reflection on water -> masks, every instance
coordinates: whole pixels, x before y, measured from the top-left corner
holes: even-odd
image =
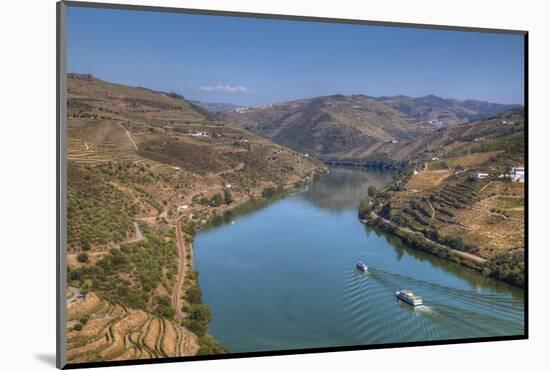
[[[375,229],[369,226],[364,226],[368,235],[372,232],[380,237],[384,237],[390,246],[394,246],[396,253],[396,260],[399,261],[404,254],[412,257],[420,261],[427,262],[434,268],[446,271],[447,273],[451,273],[463,279],[470,284],[471,289],[476,289],[489,288],[498,293],[510,293],[514,298],[523,299],[525,290],[513,287],[496,279],[486,277],[476,271],[445,260],[430,254],[420,251],[414,249],[404,245],[399,238],[393,235],[382,233]]]
[[[356,208],[362,200],[367,194],[368,187],[373,186],[377,189],[383,188],[392,178],[392,173],[388,171],[359,169],[338,167],[333,167],[328,174],[322,174],[319,180],[310,185],[307,191],[303,193],[303,198],[317,205],[322,208],[335,211],[341,211],[352,208]]]
[[[523,290],[483,276],[475,271],[404,246],[394,236],[382,234],[359,223],[356,208],[370,186],[381,187],[391,180],[391,173],[353,169],[333,168],[303,192],[267,203],[251,204],[218,221],[217,225],[199,233],[195,241],[195,264],[199,272],[204,302],[212,306],[213,320],[209,329],[219,342],[234,352],[308,348],[333,346],[508,335],[523,334]],[[395,299],[395,292],[405,287],[424,297],[425,307],[418,310]],[[369,264],[369,274],[363,274],[353,268],[358,259]]]

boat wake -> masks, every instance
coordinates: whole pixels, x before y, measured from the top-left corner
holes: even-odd
[[[403,340],[429,340],[523,334],[523,302],[508,295],[447,287],[439,284],[400,274],[369,267],[368,273],[350,269],[343,277],[340,299],[351,331],[357,331],[357,335],[364,336],[367,343],[383,341],[386,336]],[[404,288],[410,289],[423,298],[425,305],[414,307],[396,299],[394,292]]]

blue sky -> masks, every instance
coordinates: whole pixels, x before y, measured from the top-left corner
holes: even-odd
[[[374,96],[406,95],[415,97],[432,94],[448,98],[473,99],[504,103],[523,103],[524,63],[523,36],[512,35],[307,22],[105,9],[68,7],[68,72],[90,73],[103,80],[167,91],[175,91],[190,99],[248,105],[257,105],[331,94],[364,94]]]

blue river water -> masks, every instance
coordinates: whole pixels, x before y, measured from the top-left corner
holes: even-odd
[[[357,207],[371,185],[379,188],[391,181],[392,173],[344,168],[333,168],[304,190],[262,206],[235,213],[222,224],[205,229],[196,236],[194,244],[194,261],[203,295],[203,303],[211,305],[213,318],[208,330],[219,343],[233,352],[246,352],[451,339],[502,336],[524,334],[524,291],[482,275],[472,270],[404,246],[395,237],[379,233],[360,223],[357,217]],[[424,299],[424,307],[414,308],[396,299],[395,291],[409,288]],[[365,274],[353,269],[359,259],[369,265],[369,272]]]

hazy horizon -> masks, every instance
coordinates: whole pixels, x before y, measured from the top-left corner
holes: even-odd
[[[257,104],[238,104],[227,101],[216,100],[196,99],[191,96],[186,96],[176,91],[170,90],[155,89],[149,86],[135,85],[127,85],[131,87],[149,89],[157,92],[166,93],[174,93],[181,94],[186,100],[212,104],[231,104],[239,106],[251,107],[255,107],[263,105],[275,104],[282,104],[293,101],[311,99],[319,97],[324,97],[340,95],[351,96],[364,96],[372,98],[389,98],[401,96],[416,99],[431,96],[448,100],[454,100],[461,101],[474,100],[483,102],[507,105],[519,105],[524,106],[524,102],[516,103],[503,103],[495,101],[474,99],[469,98],[463,99],[441,96],[433,94],[429,94],[420,96],[410,96],[402,94],[390,95],[374,95],[366,93],[343,94],[336,92],[331,94],[306,96],[290,100],[277,101],[269,103]],[[126,85],[124,82],[109,80],[103,78],[85,71],[68,71],[67,74],[93,75],[93,77],[108,83]]]
[[[180,94],[190,100],[212,103],[224,103],[253,106],[331,95],[366,95],[374,97],[403,95],[414,97],[433,95],[447,99],[466,100],[470,99],[505,104],[524,104],[524,57],[523,36],[503,34],[309,22],[120,10],[83,8],[68,6],[68,71],[78,73],[90,73],[102,80]]]

